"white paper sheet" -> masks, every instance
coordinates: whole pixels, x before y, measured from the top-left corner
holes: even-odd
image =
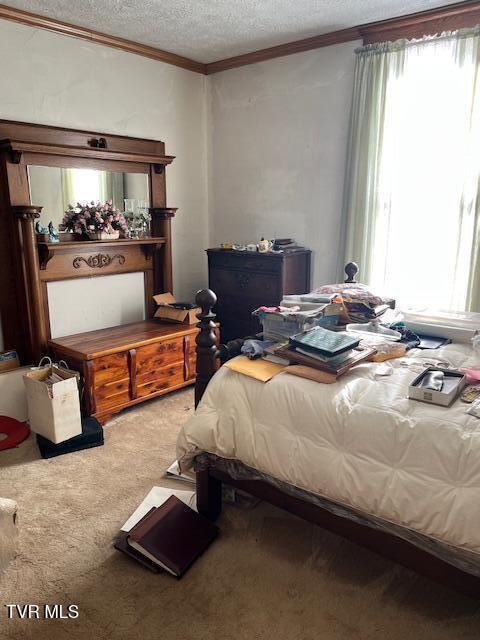
[[[174,490],[163,487],[154,486],[150,491],[142,502],[122,526],[121,531],[129,532],[137,522],[153,507],[157,507],[164,503],[169,497],[173,495],[197,512],[196,503],[196,496],[195,492],[191,491]]]

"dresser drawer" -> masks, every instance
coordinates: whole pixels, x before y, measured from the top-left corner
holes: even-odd
[[[174,338],[175,339],[161,341],[156,343],[140,347],[136,350],[136,373],[137,381],[143,376],[157,371],[165,366],[183,361],[184,355],[184,337]]]
[[[265,304],[273,299],[275,304],[279,303],[281,299],[281,293],[278,279],[268,274],[249,271],[245,272],[223,269],[214,269],[210,274],[210,288],[217,293],[219,298],[226,292],[231,295],[235,293],[242,297],[254,298],[259,300],[259,304]]]
[[[128,357],[128,353],[126,351],[102,357],[93,360],[93,365],[95,386],[119,380],[128,379],[129,375]]]
[[[136,394],[137,398],[144,397],[175,386],[180,385],[184,382],[184,362],[182,356],[182,361],[167,366],[150,373],[137,377],[136,386]]]
[[[111,408],[130,401],[130,382],[129,378],[123,379],[123,380],[106,382],[99,384],[95,382],[94,390],[96,406],[97,411]]]
[[[283,261],[281,255],[273,255],[249,254],[248,252],[234,253],[226,252],[224,253],[215,253],[209,254],[209,265],[211,269],[220,268],[235,269],[259,272],[272,273],[278,274],[281,270]]]

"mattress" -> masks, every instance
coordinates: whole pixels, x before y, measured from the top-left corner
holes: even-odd
[[[195,457],[204,452],[236,461],[273,479],[318,497],[387,527],[405,531],[405,537],[430,539],[433,547],[445,549],[453,563],[456,557],[468,562],[470,572],[480,574],[480,420],[466,413],[467,405],[459,400],[447,408],[407,399],[408,386],[423,368],[440,361],[456,368],[476,365],[480,359],[469,344],[450,344],[434,351],[412,350],[407,357],[390,361],[390,375],[385,375],[385,364],[368,363],[360,365],[330,386],[282,373],[265,384],[221,367],[210,382],[197,410],[184,426],[178,438],[177,453],[182,469],[190,469]]]

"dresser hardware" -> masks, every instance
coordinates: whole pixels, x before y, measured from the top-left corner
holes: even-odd
[[[240,288],[243,289],[247,287],[250,281],[251,277],[251,275],[246,273],[239,273],[235,275],[237,282],[237,283]]]
[[[98,138],[92,138],[88,140],[88,145],[93,148],[107,149],[107,142],[106,138],[102,137]]]

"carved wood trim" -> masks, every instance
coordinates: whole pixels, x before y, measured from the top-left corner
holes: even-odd
[[[83,262],[92,269],[102,268],[108,266],[117,259],[120,265],[123,265],[125,262],[125,256],[121,254],[116,254],[114,255],[99,253],[97,254],[92,254],[87,257],[81,256],[77,256],[73,259],[72,264],[73,268],[77,269],[81,267]]]
[[[19,218],[32,220],[33,221],[38,218],[39,218],[43,209],[43,206],[25,205],[21,205],[17,206],[13,206],[12,209],[13,214]]]

